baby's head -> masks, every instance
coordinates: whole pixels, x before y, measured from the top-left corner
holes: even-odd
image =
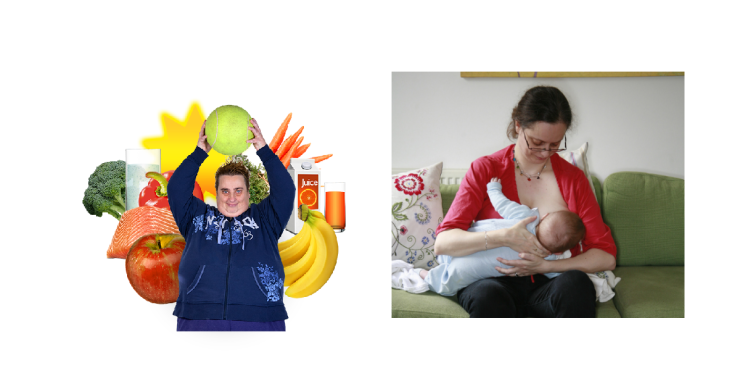
[[[581,241],[585,234],[585,227],[582,221],[577,214],[569,211],[557,211],[545,215],[541,220],[536,230],[538,239],[542,245],[552,253],[561,253],[573,247]]]

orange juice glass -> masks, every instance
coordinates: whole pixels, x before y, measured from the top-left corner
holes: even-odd
[[[325,217],[330,226],[337,232],[343,232],[346,226],[345,209],[345,182],[327,182],[325,185]]]

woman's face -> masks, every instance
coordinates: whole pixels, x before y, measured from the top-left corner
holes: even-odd
[[[228,176],[230,175],[221,175],[219,178],[219,183],[217,201],[217,208],[222,214],[228,217],[233,217],[238,216],[249,208],[249,195],[244,176],[240,175]]]
[[[523,158],[532,163],[542,164],[555,152],[539,151],[530,150],[529,148],[540,149],[549,149],[554,150],[560,148],[567,129],[565,124],[561,122],[553,124],[540,121],[535,123],[529,128],[523,128],[517,123],[516,127],[518,136],[517,141],[518,149],[523,151]],[[529,147],[526,146],[528,141]]]

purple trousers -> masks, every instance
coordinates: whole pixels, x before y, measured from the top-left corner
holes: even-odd
[[[285,321],[259,322],[252,322],[232,320],[192,320],[178,317],[177,324],[177,331],[285,331]]]

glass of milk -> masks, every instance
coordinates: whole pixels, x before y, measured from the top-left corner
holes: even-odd
[[[148,183],[150,179],[145,176],[148,172],[154,172],[161,173],[161,149],[126,149],[126,211],[130,210],[139,206],[138,202],[140,192]]]

